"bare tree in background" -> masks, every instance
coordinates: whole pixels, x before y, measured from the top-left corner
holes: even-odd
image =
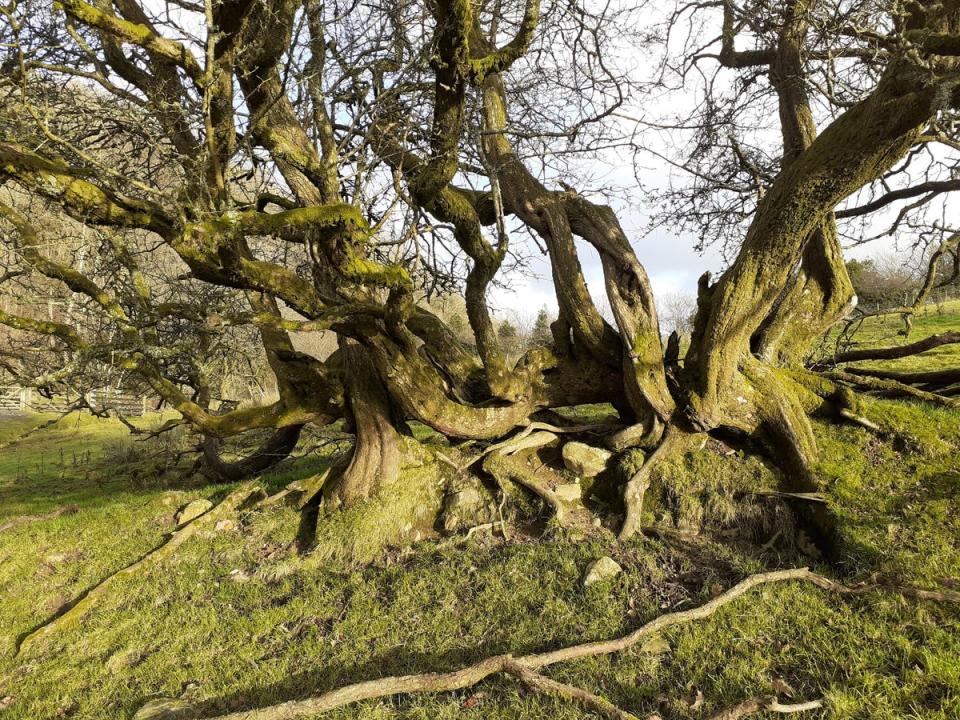
[[[663,297],[662,301],[664,326],[665,330],[682,334],[689,334],[692,330],[697,307],[696,297],[692,295],[687,295],[680,293],[672,293]]]

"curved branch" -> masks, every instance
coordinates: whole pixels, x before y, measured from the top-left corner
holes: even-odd
[[[932,335],[913,343],[897,346],[853,350],[837,353],[831,358],[831,362],[835,364],[868,360],[882,360],[902,358],[921,353],[945,345],[960,343],[960,331],[948,331],[948,332]]]
[[[158,35],[146,24],[131,22],[80,0],[59,0],[59,4],[69,16],[84,24],[106,32],[122,42],[139,46],[178,65],[194,82],[198,87],[202,87],[203,71],[193,54],[181,43]]]
[[[525,54],[532,40],[539,19],[540,7],[540,0],[527,0],[523,17],[516,34],[512,40],[502,47],[490,52],[484,56],[470,61],[470,71],[474,82],[480,83],[487,75],[505,71],[517,60]]]
[[[960,190],[960,178],[942,181],[930,181],[909,187],[891,191],[872,201],[863,205],[838,210],[835,214],[838,219],[856,217],[872,213],[894,202],[930,193],[935,194]]]
[[[277,430],[258,448],[254,452],[242,459],[230,462],[224,461],[218,451],[220,442],[214,437],[207,437],[202,444],[204,464],[203,472],[218,482],[237,482],[261,473],[288,457],[295,447],[304,425],[292,425]]]

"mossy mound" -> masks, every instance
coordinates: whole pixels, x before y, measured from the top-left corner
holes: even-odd
[[[387,547],[405,547],[435,534],[435,527],[442,508],[445,487],[449,479],[444,468],[428,448],[409,438],[404,438],[404,464],[399,476],[369,499],[345,510],[340,508],[328,512],[321,506],[317,520],[315,538],[309,550],[309,564],[355,565],[367,563],[379,557]]]
[[[650,487],[645,496],[644,524],[671,528],[687,532],[714,532],[755,542],[764,542],[779,534],[788,540],[793,534],[794,526],[791,512],[775,494],[782,486],[782,479],[779,471],[763,458],[734,449],[716,440],[708,439],[702,444],[678,456],[659,463],[652,474]]]

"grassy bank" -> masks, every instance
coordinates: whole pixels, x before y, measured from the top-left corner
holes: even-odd
[[[15,641],[84,590],[158,546],[173,528],[175,511],[193,498],[221,499],[232,487],[205,485],[168,458],[131,444],[119,423],[72,417],[0,450],[0,660],[0,718],[129,718],[144,701],[157,696],[187,697],[206,716],[290,699],[389,674],[447,670],[498,652],[522,653],[619,635],[666,611],[699,605],[744,576],[761,569],[810,563],[810,558],[720,538],[668,542],[645,539],[618,545],[609,534],[577,539],[556,533],[536,542],[497,540],[481,533],[462,543],[428,539],[407,550],[385,551],[371,563],[311,562],[295,553],[299,515],[285,505],[241,515],[237,523],[193,536],[169,559],[146,574],[120,579],[103,602],[77,625],[64,627],[14,657]],[[883,593],[844,599],[807,585],[788,584],[766,587],[732,604],[707,621],[668,631],[662,639],[618,655],[557,666],[549,675],[596,691],[641,717],[698,718],[786,682],[799,700],[826,697],[827,707],[803,717],[952,720],[960,716],[960,609]],[[931,588],[960,583],[960,520],[956,512],[960,480],[960,413],[889,401],[869,401],[867,411],[896,439],[892,444],[858,428],[817,425],[827,494],[840,520],[842,541],[838,562],[821,570],[835,577],[859,580],[872,576]],[[584,709],[527,692],[508,680],[495,679],[462,693],[394,699],[356,705],[327,716],[341,718],[586,718]],[[615,557],[625,571],[611,581],[584,589],[579,581],[587,564],[603,554]],[[265,482],[275,488],[327,462],[319,450],[283,467]],[[7,441],[42,418],[0,421],[0,442]],[[729,460],[715,454],[688,458],[698,476]],[[318,534],[338,531],[321,517]]]

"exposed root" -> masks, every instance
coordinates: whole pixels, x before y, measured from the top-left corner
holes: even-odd
[[[106,578],[60,609],[49,619],[19,638],[17,644],[17,654],[24,652],[37,640],[50,634],[59,628],[77,621],[93,609],[107,594],[113,585],[119,578],[144,571],[169,557],[190,537],[202,530],[214,527],[218,521],[237,512],[243,505],[263,495],[263,489],[254,484],[246,484],[232,492],[218,505],[170,535],[167,541],[138,560]]]
[[[488,530],[501,529],[501,531],[505,531],[505,522],[500,520],[470,527],[463,538],[468,539],[474,535],[474,534]]]
[[[710,717],[709,720],[737,720],[759,712],[769,712],[787,714],[803,712],[821,708],[824,704],[823,699],[794,704],[784,704],[779,702],[777,696],[759,696],[747,700],[735,706],[726,709]]]
[[[494,477],[502,489],[506,482],[513,482],[529,490],[542,499],[553,511],[555,519],[561,524],[566,524],[569,512],[577,509],[577,504],[569,502],[560,497],[538,473],[527,466],[525,457],[518,454],[543,447],[556,441],[556,435],[545,431],[511,439],[509,444],[502,444],[499,450],[486,456],[483,465],[484,470]]]
[[[603,717],[613,720],[640,720],[637,716],[623,710],[614,705],[604,698],[578,687],[553,680],[536,672],[518,661],[506,660],[502,671],[515,677],[528,687],[539,692],[559,697],[563,699],[577,702],[587,707]]]
[[[949,397],[917,388],[897,380],[873,377],[842,371],[831,371],[825,375],[830,379],[867,390],[876,391],[888,397],[910,397],[949,408],[960,409],[960,398]]]
[[[652,416],[648,423],[642,423],[630,426],[609,435],[604,440],[604,445],[613,452],[621,452],[634,447],[648,448],[656,446],[661,440],[665,429],[664,425],[657,416]]]
[[[657,464],[684,451],[700,436],[684,432],[672,425],[667,427],[661,443],[640,468],[629,480],[624,487],[625,517],[619,536],[620,541],[628,539],[641,530],[644,495],[649,487],[652,473]]]
[[[584,433],[611,429],[611,425],[607,423],[592,424],[572,426],[559,426],[537,421],[529,424],[513,436],[504,440],[489,446],[460,465],[458,469],[465,470],[488,455],[499,452],[509,454],[523,448],[522,441],[533,433],[542,432],[557,434],[572,433]]]
[[[774,497],[784,499],[823,504],[827,504],[827,500],[822,494],[816,493],[789,492],[781,491],[751,491],[750,495],[761,497]]]
[[[494,656],[451,672],[386,677],[345,686],[311,698],[289,701],[276,705],[218,716],[206,720],[293,720],[319,714],[361,701],[399,695],[456,691],[473,686],[496,673],[512,674],[538,689],[582,702],[593,710],[605,709],[608,717],[621,719],[634,717],[592,693],[544,678],[534,671],[558,663],[623,651],[670,627],[704,619],[755,588],[772,583],[791,581],[809,582],[823,589],[843,595],[856,595],[879,590],[892,592],[920,599],[960,603],[960,592],[923,590],[914,588],[877,584],[845,586],[802,567],[752,575],[701,606],[659,616],[626,636],[610,640],[585,643],[542,653],[531,654],[515,658],[509,654]],[[796,712],[819,707],[820,700],[798,705],[782,705],[766,697],[748,701],[715,717],[733,719],[748,715],[747,707],[757,706],[749,711]]]

